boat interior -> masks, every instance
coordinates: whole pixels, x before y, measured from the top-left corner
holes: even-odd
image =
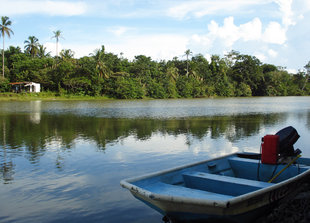
[[[267,135],[262,138],[261,153],[245,153],[233,154],[223,157],[195,164],[156,174],[151,177],[146,177],[132,183],[137,186],[153,193],[157,193],[163,195],[215,200],[223,200],[260,190],[295,177],[310,169],[310,158],[300,158],[300,149],[294,150],[293,146],[300,136],[292,125],[280,130],[274,135]]]
[[[310,168],[310,160],[306,158],[300,158],[294,163],[288,167],[278,176],[271,182],[270,181],[273,177],[287,166],[287,164],[278,164],[276,165],[262,164],[258,157],[245,157],[241,155],[235,154],[220,159],[216,159],[193,165],[188,166],[170,171],[147,178],[142,179],[131,183],[150,192],[164,195],[203,199],[220,200],[225,200],[248,193],[256,191],[286,180],[296,176]]]

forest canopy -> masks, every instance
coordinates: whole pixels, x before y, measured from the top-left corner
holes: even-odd
[[[122,99],[159,98],[189,98],[219,96],[229,97],[234,96],[273,96],[306,95],[310,94],[309,76],[310,72],[310,60],[304,70],[294,74],[289,74],[284,68],[269,64],[264,64],[257,57],[242,54],[236,51],[231,51],[222,58],[213,54],[209,61],[201,54],[193,55],[190,49],[186,50],[183,59],[175,57],[171,60],[154,61],[150,56],[138,55],[131,61],[123,57],[122,52],[119,56],[106,51],[103,45],[92,54],[78,59],[74,58],[74,52],[70,49],[64,49],[58,54],[58,41],[63,38],[61,29],[54,31],[52,38],[56,40],[56,56],[52,57],[50,52],[43,46],[35,36],[30,36],[24,42],[24,51],[19,47],[11,46],[5,51],[5,38],[15,34],[11,28],[12,23],[9,17],[2,15],[0,23],[0,36],[3,40],[1,55],[2,78],[0,76],[0,92],[10,91],[10,82],[35,82],[40,83],[44,91],[55,92],[59,94],[70,94],[84,96],[105,96]]]
[[[104,46],[89,55],[78,59],[74,58],[74,52],[69,49],[62,50],[58,56],[52,57],[45,47],[41,45],[36,37],[30,36],[25,42],[24,51],[19,47],[10,46],[4,53],[4,77],[0,77],[0,92],[10,91],[10,82],[30,81],[40,83],[43,90],[65,94],[100,96],[104,95],[112,98],[127,99],[154,98],[190,98],[220,96],[228,97],[233,96],[275,96],[310,95],[310,87],[308,80],[310,69],[310,62],[304,67],[304,71],[300,71],[296,74],[290,74],[284,68],[269,64],[264,64],[257,57],[242,54],[236,51],[231,51],[222,58],[217,55],[212,55],[209,62],[202,54],[192,55],[191,51],[187,50],[181,59],[176,57],[171,60],[156,61],[146,55],[138,55],[131,61],[123,57],[106,51]]]

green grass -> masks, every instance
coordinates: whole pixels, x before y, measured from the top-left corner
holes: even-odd
[[[107,100],[112,99],[105,96],[85,96],[69,94],[61,94],[53,92],[49,92],[31,93],[15,93],[8,92],[4,93],[0,93],[0,101],[21,101],[42,100],[91,100]]]

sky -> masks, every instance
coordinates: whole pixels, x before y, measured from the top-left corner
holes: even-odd
[[[174,57],[185,59],[184,53],[188,48],[192,51],[193,55],[202,54],[208,59],[213,55],[225,56],[231,50],[257,57],[262,62],[284,67],[290,72],[294,73],[303,69],[310,60],[310,0],[305,0],[0,0],[0,16],[8,16],[12,22],[11,28],[15,34],[5,40],[6,48],[11,45],[19,46],[24,50],[24,41],[30,36],[35,36],[54,56],[56,51],[55,41],[52,37],[53,31],[61,30],[63,38],[60,38],[59,49],[71,49],[75,54],[75,58],[87,56],[104,45],[107,52],[111,52],[118,55],[122,55],[132,61],[136,55],[150,56],[154,60],[168,60]]]

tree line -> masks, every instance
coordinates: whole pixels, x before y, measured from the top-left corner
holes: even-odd
[[[305,69],[300,71],[296,74],[290,74],[282,67],[263,63],[254,56],[242,54],[233,50],[223,57],[212,55],[209,62],[202,54],[193,55],[190,50],[186,50],[184,59],[175,57],[171,60],[156,61],[146,55],[138,55],[131,61],[123,57],[123,54],[117,55],[106,51],[103,45],[88,56],[74,59],[74,52],[69,49],[62,49],[58,56],[58,42],[62,32],[59,30],[54,32],[57,54],[53,57],[34,35],[25,40],[23,50],[19,47],[11,46],[6,50],[2,50],[2,59],[3,76],[0,80],[0,92],[9,91],[9,82],[30,81],[40,83],[44,91],[56,92],[60,94],[67,94],[97,96],[103,95],[114,98],[127,99],[152,98],[187,98],[221,96],[277,96],[300,95],[310,95],[310,85],[308,81],[310,72],[310,62],[304,66]],[[2,17],[2,25],[0,25],[1,36],[4,43],[4,37],[13,34],[12,30],[7,28],[11,25],[8,17]]]

